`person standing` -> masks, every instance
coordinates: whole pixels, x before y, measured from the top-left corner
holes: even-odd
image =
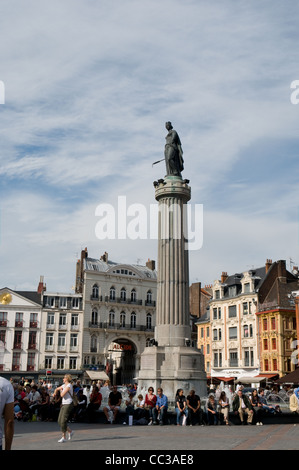
[[[0,376],[0,417],[4,416],[4,423],[5,445],[5,450],[11,450],[12,443],[14,434],[14,390],[10,382],[4,378]],[[0,450],[2,450],[2,443],[3,431],[1,421],[0,423]]]
[[[68,440],[72,440],[71,439],[73,435],[73,431],[67,426],[68,419],[73,409],[73,394],[72,379],[70,375],[66,374],[63,379],[63,385],[56,388],[54,392],[54,397],[58,391],[60,391],[60,395],[62,399],[62,403],[59,414],[58,419],[58,423],[61,429],[62,435],[61,439],[58,440],[59,443],[63,443],[66,442],[66,434],[68,431]]]

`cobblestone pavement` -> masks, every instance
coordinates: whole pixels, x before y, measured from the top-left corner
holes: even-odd
[[[132,451],[132,455],[137,451],[145,450],[160,453],[167,450],[180,452],[204,450],[299,450],[299,424],[274,424],[259,426],[191,426],[178,427],[174,425],[160,426],[139,426],[115,425],[75,423],[71,425],[74,435],[72,440],[62,444],[57,442],[60,437],[59,425],[54,422],[15,422],[15,431],[12,450],[89,450],[116,451]]]

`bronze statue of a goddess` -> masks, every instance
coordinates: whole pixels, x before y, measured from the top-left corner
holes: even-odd
[[[184,167],[183,152],[180,139],[177,132],[173,128],[171,122],[166,122],[165,126],[168,131],[166,138],[165,151],[164,151],[166,166],[167,176],[181,176],[181,172],[183,171]]]

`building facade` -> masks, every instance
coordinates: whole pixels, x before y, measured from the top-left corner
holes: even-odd
[[[83,326],[84,322],[82,294],[58,293],[43,291],[42,298],[42,303],[43,307],[41,325],[41,342],[42,348],[40,352],[39,371],[40,377],[47,377],[55,380],[61,379],[66,372],[79,377],[82,373]]]
[[[258,306],[257,310],[258,328],[258,344],[260,359],[260,367],[261,373],[268,374],[277,374],[281,377],[295,370],[297,363],[296,350],[297,352],[297,324],[295,303],[292,294],[299,287],[298,280],[298,273],[295,268],[293,273],[287,271],[285,259],[273,263],[269,259],[269,268],[266,276],[260,287],[258,294]]]
[[[0,290],[0,367],[1,375],[7,378],[13,377],[30,376],[33,378],[37,378],[39,366],[39,360],[42,348],[40,338],[42,311],[42,304],[41,295],[37,292],[32,292],[14,291],[8,288],[4,288]]]
[[[83,331],[83,366],[87,371],[91,369],[105,370],[112,382],[119,384],[132,382],[136,376],[140,366],[140,355],[144,349],[154,337],[156,302],[157,278],[154,261],[148,260],[146,266],[116,263],[109,260],[107,252],[99,259],[90,258],[86,249],[81,252],[81,258],[77,264],[76,292],[83,295],[84,324]]]

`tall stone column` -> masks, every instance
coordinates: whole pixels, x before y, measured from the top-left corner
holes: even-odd
[[[191,346],[191,335],[189,305],[189,269],[187,237],[187,210],[186,206],[191,197],[191,191],[187,180],[183,180],[181,176],[167,175],[164,179],[154,182],[155,190],[155,197],[159,204],[158,239],[158,268],[157,301],[155,335],[155,345],[146,348],[140,357],[140,369],[138,379],[139,388],[144,394],[150,385],[156,389],[162,387],[170,402],[174,400],[176,390],[181,387],[187,395],[192,388],[201,396],[206,396],[206,375],[204,371],[204,362],[202,353]]]
[[[155,197],[159,204],[158,239],[158,273],[156,323],[155,338],[160,346],[184,346],[191,336],[189,321],[189,264],[187,244],[187,210],[186,206],[191,197],[191,191],[187,181],[177,176],[167,176],[155,184]]]

